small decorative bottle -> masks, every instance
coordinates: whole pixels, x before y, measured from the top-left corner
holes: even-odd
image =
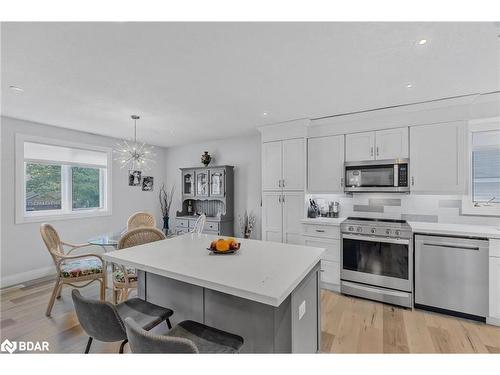
[[[193,212],[191,200],[189,200],[188,203],[187,211],[189,215],[192,215],[192,211]]]

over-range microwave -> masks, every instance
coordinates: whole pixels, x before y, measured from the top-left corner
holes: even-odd
[[[358,162],[346,162],[344,165],[344,176],[345,180],[344,189],[345,192],[410,192],[408,177],[409,167],[409,159],[392,159],[390,160],[378,160]]]

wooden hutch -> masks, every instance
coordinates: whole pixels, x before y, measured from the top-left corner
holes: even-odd
[[[230,236],[234,236],[233,222],[234,224],[234,181],[233,166],[222,165],[224,166],[193,167],[195,168],[181,168],[182,209],[176,213],[176,233],[180,234],[189,232],[193,227],[199,215],[204,213],[207,217],[203,233]]]

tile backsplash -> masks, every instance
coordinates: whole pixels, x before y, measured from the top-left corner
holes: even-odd
[[[334,195],[306,195],[306,200],[308,203],[309,198],[314,198],[320,207],[328,207],[328,202],[337,200],[340,204],[340,217],[355,216],[360,216],[374,218],[380,218],[401,219],[409,221],[436,222],[463,224],[487,225],[500,226],[500,217],[463,215],[461,209],[461,196],[451,195],[425,195],[403,194],[381,193],[355,193],[351,195],[342,194]]]

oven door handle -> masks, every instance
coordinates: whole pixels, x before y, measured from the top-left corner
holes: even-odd
[[[376,237],[364,236],[360,235],[342,234],[342,238],[345,239],[360,240],[364,241],[377,242],[387,243],[400,244],[409,245],[410,241],[407,239],[392,238]]]

